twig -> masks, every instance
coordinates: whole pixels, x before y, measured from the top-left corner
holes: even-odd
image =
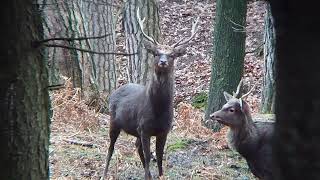
[[[79,145],[92,148],[92,147],[96,146],[92,143],[83,141],[79,141],[68,139],[63,139],[65,142],[76,145]]]
[[[98,39],[106,37],[112,35],[112,33],[110,33],[103,35],[99,36],[85,37],[72,38],[66,37],[50,38],[41,40],[36,42],[37,43],[42,44],[40,43],[45,43],[45,42],[58,40],[65,41],[78,41],[92,39]]]
[[[67,49],[71,49],[80,51],[89,53],[98,54],[104,55],[107,54],[112,54],[116,55],[129,56],[137,54],[138,53],[134,53],[130,54],[126,53],[110,52],[99,52],[86,49],[85,49],[69,46],[57,44],[50,44],[44,43],[43,45],[47,47],[58,47]]]

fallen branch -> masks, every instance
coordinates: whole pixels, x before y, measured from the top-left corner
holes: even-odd
[[[43,45],[47,47],[58,47],[60,48],[71,49],[80,51],[94,54],[99,54],[103,55],[108,54],[120,55],[125,56],[129,56],[137,54],[138,53],[134,53],[130,54],[126,53],[110,52],[99,52],[86,49],[85,49],[69,46],[57,44],[48,44],[44,43]]]
[[[83,141],[79,141],[67,139],[64,139],[65,142],[76,145],[79,145],[92,148],[95,146],[93,143]]]

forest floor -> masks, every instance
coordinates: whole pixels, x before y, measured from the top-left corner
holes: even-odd
[[[244,180],[255,179],[249,170],[243,158],[228,148],[225,139],[226,127],[219,132],[214,133],[200,124],[204,114],[203,109],[197,109],[191,105],[195,96],[208,91],[211,70],[213,25],[215,13],[215,1],[201,0],[160,0],[160,24],[163,38],[165,43],[172,43],[177,41],[181,38],[189,35],[192,21],[196,16],[200,16],[200,29],[193,43],[188,49],[187,54],[179,59],[176,65],[175,119],[173,128],[169,135],[165,150],[164,161],[164,179],[231,179]],[[109,128],[109,115],[97,113],[86,105],[80,98],[79,89],[73,89],[67,80],[67,88],[52,93],[53,113],[49,154],[50,162],[50,179],[99,179],[104,170],[106,153],[109,142],[108,132]],[[263,58],[261,46],[263,39],[265,1],[249,1],[248,6],[246,32],[246,50],[244,75],[245,81],[255,85],[255,89],[246,99],[252,109],[253,114],[258,113],[260,101],[263,71]],[[121,133],[116,144],[109,171],[110,179],[143,179],[143,169],[134,145],[135,139],[125,133]],[[157,178],[158,173],[155,159],[153,157],[150,165],[152,175]],[[152,139],[151,149],[154,155],[154,139]]]

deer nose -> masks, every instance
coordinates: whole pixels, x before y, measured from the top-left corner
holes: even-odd
[[[167,61],[160,60],[160,65],[166,65],[167,63]]]
[[[160,57],[158,65],[168,65],[168,63],[166,55],[164,55],[160,56]]]
[[[217,115],[215,114],[217,113],[212,113],[210,116],[211,119],[217,118],[221,118]]]

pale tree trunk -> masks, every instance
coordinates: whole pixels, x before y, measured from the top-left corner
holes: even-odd
[[[49,179],[48,153],[49,143],[49,106],[48,83],[46,64],[41,53],[42,49],[38,47],[36,42],[42,39],[43,32],[40,15],[36,0],[26,0],[22,1],[12,0],[2,2],[0,19],[1,27],[5,27],[4,33],[2,39],[0,75],[0,136],[1,140],[0,155],[0,179]]]
[[[103,38],[99,39],[91,39],[86,42],[88,46],[96,51],[105,52],[116,52],[116,41],[115,28],[116,24],[114,14],[115,9],[113,5],[114,5],[114,0],[109,0],[105,1],[99,0],[93,1],[84,1],[79,9],[82,14],[82,18],[84,22],[83,26],[84,32],[86,36],[93,37],[108,35]],[[98,90],[104,92],[108,94],[117,87],[117,80],[116,67],[115,60],[116,58],[114,54],[106,54],[102,55],[98,54],[92,54],[90,58],[92,65],[92,79],[98,86]]]
[[[218,122],[206,121],[209,117],[210,114],[220,109],[225,102],[223,95],[223,91],[231,92],[236,90],[236,88],[243,74],[243,67],[245,52],[245,41],[246,35],[245,31],[246,15],[247,8],[245,0],[239,0],[235,1],[231,0],[217,0],[216,14],[214,32],[214,47],[213,51],[212,68],[208,100],[208,104],[205,115],[205,125],[211,128],[215,131],[219,130],[221,126]]]
[[[115,29],[114,11],[116,6],[113,0],[109,0],[105,1],[101,0],[74,0],[66,1],[50,0],[53,5],[47,6],[43,8],[46,15],[45,32],[46,38],[59,37],[69,37],[73,38],[84,37],[88,39],[65,41],[53,41],[52,43],[65,45],[90,50],[97,52],[116,52]],[[49,48],[49,56],[50,68],[56,71],[57,68],[60,73],[68,77],[72,77],[74,81],[75,86],[83,88],[85,95],[92,90],[95,92],[102,92],[108,94],[117,86],[117,74],[114,54],[96,54],[73,50],[57,48]]]
[[[129,82],[144,84],[149,80],[150,69],[153,62],[153,56],[146,51],[141,45],[142,35],[136,19],[137,8],[140,8],[141,18],[145,18],[144,25],[144,32],[158,41],[160,37],[159,16],[159,3],[155,0],[128,0],[125,5],[124,16],[124,26],[125,30],[126,46],[126,52],[131,54],[132,53],[138,53],[128,57],[127,70],[127,77]]]
[[[267,6],[265,18],[264,43],[264,70],[263,89],[262,94],[261,109],[261,113],[274,113],[275,105],[275,76],[276,78],[275,71],[275,65],[276,61],[275,54],[275,34],[273,18],[271,12],[270,6],[268,3]]]

